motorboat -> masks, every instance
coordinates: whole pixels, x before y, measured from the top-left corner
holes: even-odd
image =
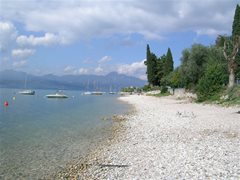
[[[88,91],[89,92],[84,92],[83,95],[91,95],[92,93]]]
[[[109,92],[109,94],[114,95],[112,94],[116,94],[116,92]]]
[[[98,91],[94,92],[92,92],[91,95],[103,95],[105,93]]]
[[[35,95],[35,91],[33,90],[23,90],[18,92],[20,93],[18,94],[27,95]]]
[[[51,94],[45,96],[48,98],[68,98],[68,96],[64,94],[62,93],[64,92],[59,91],[54,94]]]

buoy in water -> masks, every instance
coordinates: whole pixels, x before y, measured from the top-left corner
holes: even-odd
[[[8,101],[5,101],[4,104],[5,108],[6,107],[9,105]]]
[[[17,98],[14,96],[13,99],[14,100]]]

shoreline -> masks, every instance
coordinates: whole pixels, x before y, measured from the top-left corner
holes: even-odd
[[[166,179],[197,179],[201,178],[226,179],[236,179],[240,178],[240,165],[237,163],[240,161],[239,142],[239,133],[240,127],[239,114],[235,113],[239,110],[237,107],[222,107],[211,105],[190,103],[184,100],[177,100],[172,97],[163,97],[159,98],[148,96],[136,96],[132,96],[120,97],[119,99],[134,106],[134,113],[124,117],[128,120],[121,122],[114,132],[113,136],[97,149],[88,156],[81,167],[72,167],[76,170],[71,174],[71,178],[94,179],[157,179],[161,178]]]
[[[43,178],[46,179],[95,179],[94,177],[90,177],[91,175],[90,171],[91,172],[93,167],[98,167],[102,166],[101,162],[99,162],[99,158],[107,147],[109,147],[111,144],[116,142],[116,141],[119,137],[120,136],[124,135],[126,129],[125,124],[129,117],[130,116],[136,112],[135,107],[131,104],[127,102],[123,102],[129,106],[129,109],[125,112],[121,114],[116,114],[110,117],[105,117],[101,118],[101,120],[106,121],[112,121],[113,124],[112,124],[111,128],[106,130],[109,135],[107,139],[102,140],[96,145],[92,145],[96,147],[97,148],[89,151],[86,156],[82,157],[76,161],[71,161],[68,163],[66,165],[63,169],[49,176]],[[117,100],[121,101],[118,96]]]

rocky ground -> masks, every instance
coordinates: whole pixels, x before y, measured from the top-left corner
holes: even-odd
[[[68,169],[58,174],[58,178],[70,179],[240,179],[240,119],[239,108],[233,107],[228,108],[211,105],[206,105],[191,103],[181,100],[177,100],[172,97],[157,98],[155,97],[133,95],[133,96],[122,97],[119,99],[134,105],[136,113],[123,117],[114,131],[114,136],[107,140],[103,146],[96,150],[85,160],[70,166]]]

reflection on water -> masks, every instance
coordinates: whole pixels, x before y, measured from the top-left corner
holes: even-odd
[[[71,98],[65,99],[49,99],[45,98],[46,94],[52,93],[52,91],[40,90],[36,91],[36,95],[32,96],[27,96],[16,94],[17,90],[9,89],[0,89],[0,178],[12,178],[21,177],[29,179],[36,179],[44,176],[61,168],[68,162],[83,156],[87,153],[88,149],[104,138],[108,135],[106,130],[112,125],[112,121],[102,121],[101,118],[115,114],[119,114],[127,111],[127,106],[116,100],[117,96],[110,95],[98,96],[82,96],[80,91],[64,91]],[[9,101],[9,107],[4,107],[4,101]]]

